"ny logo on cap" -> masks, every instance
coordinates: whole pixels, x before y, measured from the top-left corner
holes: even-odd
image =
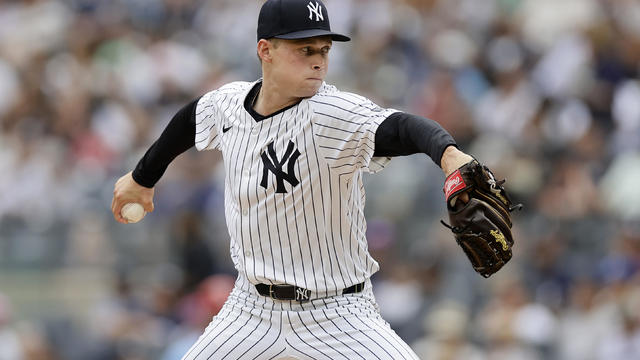
[[[324,17],[322,13],[322,6],[317,2],[316,1],[315,5],[311,2],[306,6],[309,10],[309,19],[312,20],[313,18],[313,14],[317,15],[316,16],[316,21],[324,21]]]

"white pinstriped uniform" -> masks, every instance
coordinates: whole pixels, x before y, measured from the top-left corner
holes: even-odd
[[[225,216],[231,239],[231,256],[239,275],[235,288],[224,307],[190,351],[185,355],[185,359],[262,359],[292,357],[303,359],[413,359],[417,357],[379,315],[368,278],[380,268],[368,251],[365,232],[363,172],[375,172],[383,168],[390,159],[373,157],[376,128],[396,110],[381,108],[362,96],[339,91],[333,86],[323,84],[316,95],[261,121],[256,121],[244,108],[245,98],[256,83],[234,82],[206,94],[199,100],[196,110],[196,146],[198,150],[216,149],[222,152],[226,171],[225,188]],[[259,295],[253,285],[258,283],[295,285],[311,290],[311,301],[304,303],[276,300]],[[342,289],[366,281],[365,291],[342,296]]]

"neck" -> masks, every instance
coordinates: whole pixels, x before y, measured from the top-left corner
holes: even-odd
[[[264,116],[274,113],[299,101],[300,99],[287,94],[284,88],[275,83],[264,78],[259,94],[253,104],[253,107],[256,112]]]

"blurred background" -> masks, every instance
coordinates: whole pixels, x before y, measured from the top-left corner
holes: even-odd
[[[383,316],[423,359],[640,359],[640,61],[640,1],[629,0],[326,0],[334,29],[352,35],[354,42],[333,46],[329,83],[369,97],[379,104],[435,119],[453,134],[462,148],[490,166],[525,209],[515,215],[515,258],[498,274],[487,280],[476,274],[449,232],[438,222],[446,216],[442,193],[443,173],[425,156],[398,157],[380,174],[366,177],[369,248],[383,269],[372,279]],[[115,179],[132,169],[175,112],[188,101],[231,80],[253,81],[261,75],[255,52],[256,20],[261,0],[0,0],[0,359],[178,360],[222,305],[234,281],[223,209],[223,175],[220,153],[188,151],[174,162],[156,188],[155,211],[135,226],[118,224],[109,212]]]

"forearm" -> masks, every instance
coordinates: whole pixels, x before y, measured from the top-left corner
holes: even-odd
[[[133,179],[139,184],[148,188],[153,188],[163,175],[169,165],[175,158],[195,145],[195,112],[198,98],[185,106],[176,113],[156,142],[150,147],[132,172]]]
[[[418,116],[406,113],[398,112],[388,117],[378,128],[376,132],[374,156],[401,156],[419,153],[425,153],[440,167],[445,149],[451,147],[457,147],[456,142],[446,130],[439,124],[435,121]]]

